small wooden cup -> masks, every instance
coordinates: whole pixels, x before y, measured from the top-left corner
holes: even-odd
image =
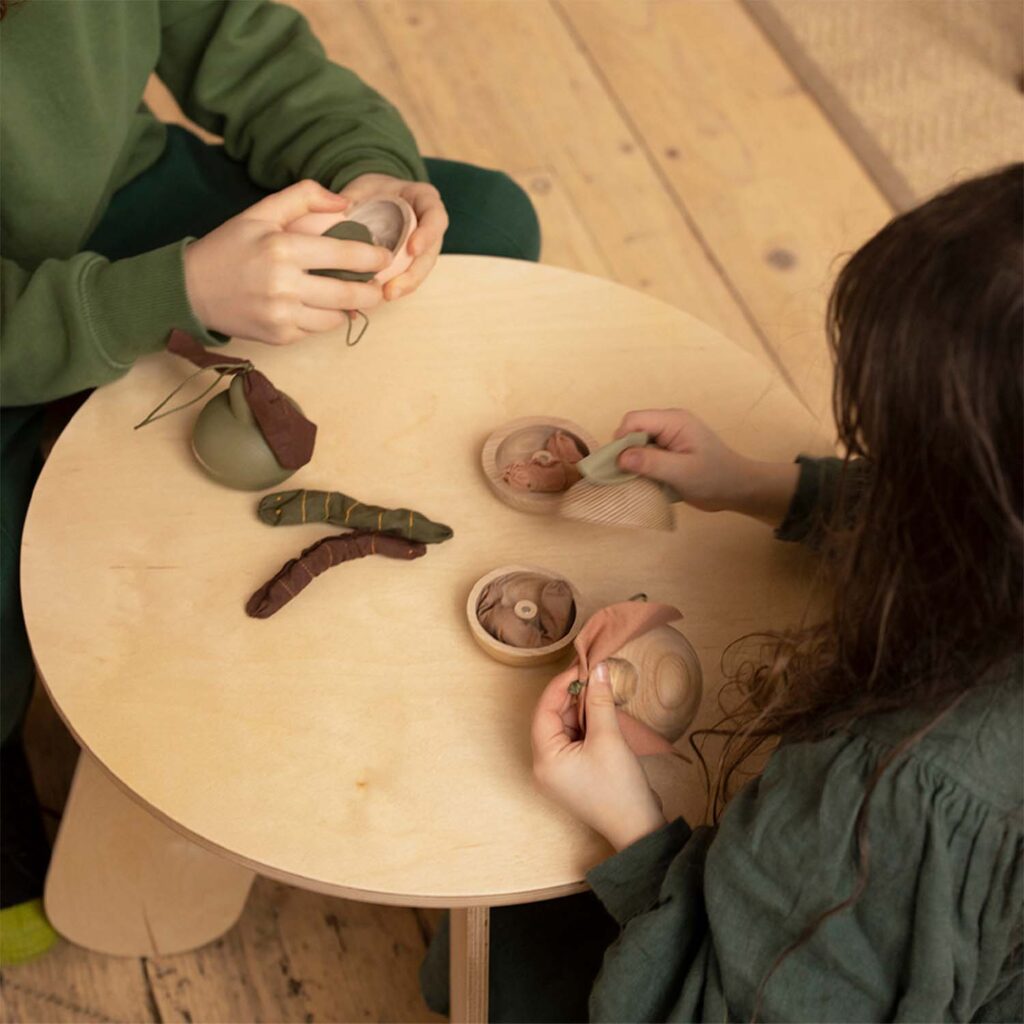
[[[526,491],[511,486],[501,478],[507,466],[516,461],[528,461],[533,454],[542,449],[555,431],[560,430],[572,437],[586,455],[597,449],[597,442],[585,429],[573,422],[555,417],[532,416],[511,421],[494,431],[487,439],[481,451],[482,468],[489,485],[502,502],[518,511],[534,514],[551,515],[557,513],[564,492],[547,493]]]
[[[467,619],[472,636],[479,646],[490,656],[501,663],[517,667],[528,667],[550,663],[558,660],[571,645],[586,618],[580,593],[572,582],[560,574],[542,567],[516,564],[500,567],[481,577],[471,589],[467,602]],[[554,643],[539,648],[520,648],[504,643],[493,636],[483,627],[478,616],[478,609],[483,591],[489,584],[502,577],[517,573],[528,573],[547,577],[565,582],[570,588],[574,603],[574,617],[566,635]],[[516,613],[520,614],[519,606],[524,605],[521,613],[525,618],[537,613],[535,607],[527,608],[533,602],[523,601],[516,605]]]

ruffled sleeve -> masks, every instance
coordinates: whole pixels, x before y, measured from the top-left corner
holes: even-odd
[[[872,1021],[1021,1020],[1020,960],[1022,887],[1021,766],[1020,718],[1004,731],[990,727],[1018,710],[1005,689],[982,694],[946,732],[920,744],[885,770],[870,799],[866,884],[857,902],[827,918],[808,936],[806,927],[857,891],[856,820],[868,781],[892,747],[888,733],[906,734],[916,723],[890,718],[883,733],[870,728],[817,742],[788,744],[774,754],[762,776],[733,798],[716,833],[698,829],[664,872],[656,899],[642,901],[607,954],[590,999],[592,1020],[752,1020],[760,990],[759,1020]],[[986,763],[1003,764],[1004,778],[989,788],[978,784],[981,753]],[[604,900],[599,877],[594,890]]]

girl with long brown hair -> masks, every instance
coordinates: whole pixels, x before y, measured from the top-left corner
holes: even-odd
[[[725,739],[714,790],[715,827],[692,828],[681,819],[668,823],[619,727],[605,668],[597,666],[586,689],[588,734],[581,740],[563,724],[564,680],[547,687],[533,722],[534,770],[541,790],[606,837],[619,852],[588,875],[594,894],[492,913],[492,1020],[575,1020],[603,1020],[1022,1021],[1022,775],[1022,632],[1024,628],[1024,281],[1024,164],[965,182],[892,221],[847,262],[831,298],[827,327],[835,361],[834,410],[843,457],[774,465],[754,462],[727,448],[706,425],[681,409],[629,413],[620,431],[646,430],[658,447],[622,453],[621,467],[671,484],[695,508],[743,512],[773,525],[781,540],[808,542],[818,549],[835,597],[822,622],[741,646],[761,657],[739,659],[732,679],[733,709],[713,732]],[[437,946],[423,973],[428,995],[443,1006]],[[732,785],[755,754],[770,755],[761,774],[741,786]]]

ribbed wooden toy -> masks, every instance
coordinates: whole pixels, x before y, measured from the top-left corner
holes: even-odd
[[[558,514],[569,519],[604,525],[663,530],[674,530],[675,521],[671,505],[660,484],[645,478],[637,478],[628,482],[615,485],[596,485],[582,479],[562,495],[556,495]]]

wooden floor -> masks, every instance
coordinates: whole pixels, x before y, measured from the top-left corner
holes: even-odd
[[[825,415],[829,394],[829,365],[821,326],[826,296],[841,255],[857,247],[892,214],[861,166],[736,0],[438,0],[304,1],[298,2],[333,58],[357,71],[402,109],[426,153],[505,169],[528,190],[541,215],[545,261],[615,279],[694,313],[776,366],[812,410]],[[419,998],[415,973],[436,917],[427,913],[340,901],[260,880],[240,923],[223,939],[192,954],[141,960],[106,958],[63,945],[44,958],[0,974],[0,1018],[4,1021],[412,1021],[432,1019]],[[73,765],[74,746],[41,699],[31,719],[30,746],[43,800],[56,822]]]

